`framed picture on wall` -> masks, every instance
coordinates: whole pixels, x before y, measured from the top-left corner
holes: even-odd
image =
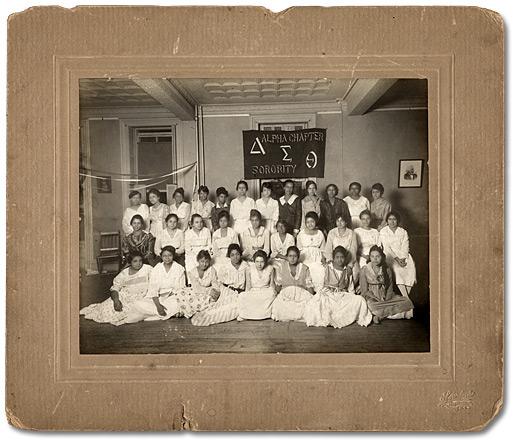
[[[112,193],[111,176],[107,176],[102,178],[97,178],[97,192],[100,193]]]
[[[398,188],[418,188],[422,187],[422,183],[423,167],[424,160],[420,159],[403,159],[399,161],[399,177]]]

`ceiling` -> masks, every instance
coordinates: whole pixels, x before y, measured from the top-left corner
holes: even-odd
[[[177,104],[189,115],[190,109],[198,105],[214,105],[330,102],[335,103],[342,101],[348,102],[363,82],[375,82],[370,80],[305,78],[270,79],[266,78],[246,79],[231,79],[214,78],[208,79],[81,79],[79,87],[80,108],[89,108],[164,107],[174,112]],[[419,108],[427,108],[427,79],[402,79],[386,81],[386,86],[378,91],[378,96],[363,113],[377,109],[414,107]]]

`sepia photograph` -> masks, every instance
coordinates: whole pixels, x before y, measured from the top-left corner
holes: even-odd
[[[430,352],[428,176],[421,163],[428,158],[428,95],[426,79],[330,79],[326,78],[246,79],[129,79],[87,78],[79,80],[80,138],[80,309],[80,354],[225,353],[289,353]],[[395,169],[395,160],[400,160],[399,173]]]

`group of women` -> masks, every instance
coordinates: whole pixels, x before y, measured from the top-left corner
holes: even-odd
[[[130,193],[131,206],[125,210],[123,220],[123,252],[128,266],[114,280],[109,300],[83,308],[80,313],[95,321],[120,324],[177,317],[189,317],[194,325],[203,326],[234,320],[271,318],[278,321],[301,321],[310,326],[344,327],[355,322],[363,326],[389,318],[412,318],[414,306],[408,296],[415,281],[415,265],[409,251],[408,233],[400,225],[400,216],[383,196],[384,187],[377,183],[372,186],[373,202],[360,195],[361,185],[355,182],[349,186],[349,195],[343,200],[337,198],[338,188],[333,184],[327,186],[327,199],[318,198],[316,183],[312,181],[306,183],[307,195],[302,199],[293,193],[294,182],[288,179],[284,184],[284,195],[277,200],[271,198],[272,186],[269,182],[262,185],[262,197],[256,201],[247,197],[248,185],[244,180],[237,183],[237,197],[228,205],[226,188],[217,188],[217,204],[208,201],[209,189],[202,185],[191,205],[185,202],[183,189],[177,189],[173,196],[175,202],[169,207],[159,201],[159,190],[149,190],[148,195],[151,206],[142,205],[140,193]],[[394,294],[394,280],[402,295]]]

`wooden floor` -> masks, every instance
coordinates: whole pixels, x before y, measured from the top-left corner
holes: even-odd
[[[430,351],[429,332],[429,318],[424,310],[417,309],[415,318],[411,320],[385,320],[379,325],[371,325],[366,328],[354,324],[340,329],[307,327],[304,323],[290,322],[276,322],[271,320],[253,321],[234,321],[207,327],[197,327],[192,325],[189,319],[175,318],[166,321],[144,322],[116,327],[109,324],[100,324],[80,317],[80,354],[112,354],[239,353],[340,353],[395,352],[426,352]],[[106,299],[114,276],[90,276],[82,279],[80,307]]]

